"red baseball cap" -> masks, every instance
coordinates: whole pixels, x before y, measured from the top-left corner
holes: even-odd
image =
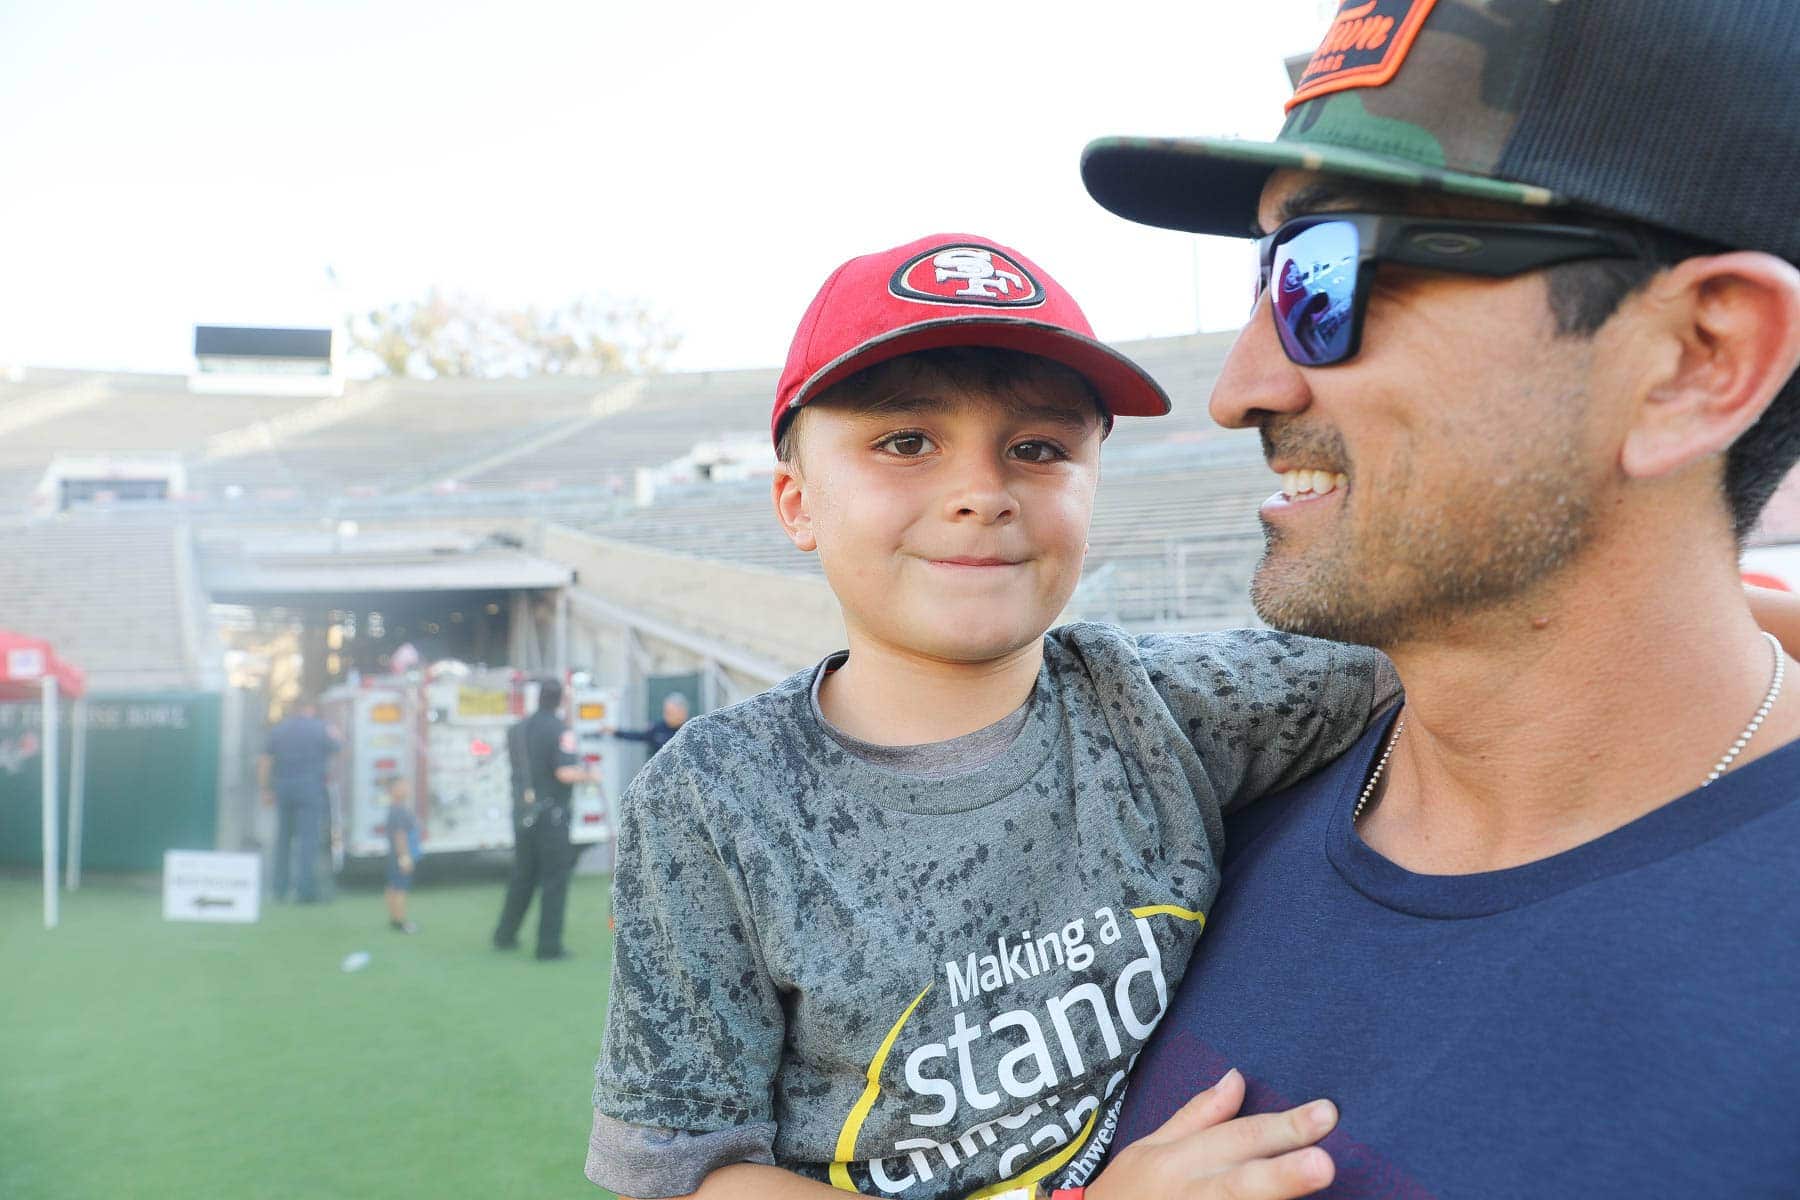
[[[889,250],[853,258],[834,271],[812,301],[795,334],[779,384],[770,426],[778,442],[784,419],[825,390],[865,367],[921,350],[963,346],[995,347],[1038,355],[1069,367],[1087,380],[1111,415],[1153,416],[1166,414],[1172,405],[1161,386],[1129,358],[1097,340],[1075,300],[1034,262],[996,242],[970,234],[934,234]]]

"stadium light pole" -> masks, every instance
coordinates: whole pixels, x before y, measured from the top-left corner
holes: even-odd
[[[60,701],[59,681],[53,672],[46,671],[40,682],[43,716],[42,785],[44,921],[46,929],[54,929],[59,921],[59,901],[57,883],[57,832],[58,736],[57,719]]]
[[[85,770],[88,706],[88,700],[84,696],[75,700],[71,707],[71,788],[69,802],[69,824],[65,878],[65,889],[72,892],[80,887],[85,797]]]

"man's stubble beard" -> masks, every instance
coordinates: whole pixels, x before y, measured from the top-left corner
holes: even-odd
[[[1578,426],[1572,419],[1562,430],[1547,430],[1532,442],[1539,453],[1503,472],[1445,473],[1448,499],[1433,512],[1388,512],[1379,526],[1354,526],[1345,540],[1322,542],[1307,553],[1282,551],[1283,532],[1264,521],[1265,552],[1252,580],[1251,597],[1258,615],[1273,628],[1320,638],[1385,648],[1425,638],[1460,619],[1502,608],[1573,563],[1588,542],[1595,505],[1594,484],[1585,472]],[[1342,515],[1348,528],[1353,490]],[[1579,397],[1567,411],[1579,412]]]

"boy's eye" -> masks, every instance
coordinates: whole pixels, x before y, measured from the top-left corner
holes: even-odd
[[[1014,456],[1030,463],[1046,463],[1068,457],[1060,447],[1046,441],[1027,441],[1016,445],[1011,449]]]
[[[917,457],[935,447],[929,438],[923,434],[910,432],[891,435],[878,443],[879,447],[902,457]]]

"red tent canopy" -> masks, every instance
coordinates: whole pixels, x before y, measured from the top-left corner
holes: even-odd
[[[80,669],[58,658],[48,641],[0,629],[0,701],[34,698],[39,694],[43,679],[54,676],[60,691],[66,698],[79,698],[85,692],[85,675]]]

